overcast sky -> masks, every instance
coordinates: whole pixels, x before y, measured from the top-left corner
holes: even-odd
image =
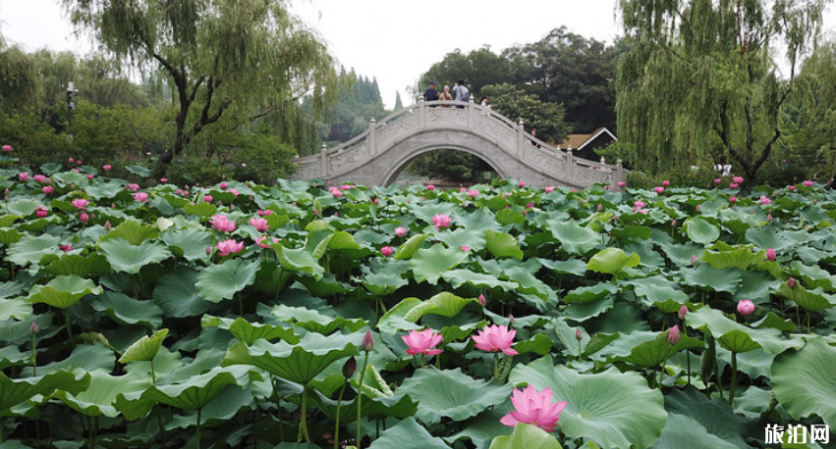
[[[306,23],[318,30],[336,57],[347,69],[354,68],[358,74],[377,78],[384,102],[390,109],[395,103],[395,92],[399,90],[405,104],[411,103],[406,88],[416,82],[420,75],[450,52],[458,48],[467,52],[488,44],[495,53],[515,44],[536,42],[554,28],[566,26],[569,31],[610,43],[620,32],[615,16],[616,0],[461,0],[454,2],[441,2],[406,0],[294,0],[291,7]],[[34,50],[45,46],[55,50],[71,50],[83,53],[91,51],[94,46],[87,40],[78,41],[72,37],[72,28],[55,0],[0,0],[0,28],[7,39]],[[825,32],[833,32],[836,20],[832,7],[825,15]]]

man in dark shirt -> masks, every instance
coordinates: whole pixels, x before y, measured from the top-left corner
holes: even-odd
[[[437,101],[438,99],[438,92],[435,88],[436,84],[434,81],[430,83],[430,87],[425,91],[424,96],[426,101]]]

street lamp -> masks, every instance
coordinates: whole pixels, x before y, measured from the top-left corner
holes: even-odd
[[[67,98],[68,120],[68,127],[70,136],[72,136],[71,130],[72,124],[72,110],[76,107],[73,101],[73,97],[78,93],[74,88],[74,82],[70,81],[67,88]]]

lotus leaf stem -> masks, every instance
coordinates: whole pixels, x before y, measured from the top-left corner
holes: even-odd
[[[69,307],[65,309],[65,319],[68,335],[69,342],[70,341],[72,341],[72,334],[70,316]]]
[[[736,386],[737,380],[737,360],[736,351],[732,351],[731,362],[732,373],[731,378],[731,386],[730,386],[728,402],[733,408],[733,403],[735,395]]]
[[[364,383],[363,383],[369,356],[369,352],[367,350],[365,354],[363,366],[360,376],[358,387],[357,401],[356,428],[356,445],[359,449],[361,446],[361,435],[362,425],[361,421],[362,411],[361,407],[362,405],[362,391]]]
[[[196,437],[196,449],[200,449],[201,447],[201,415],[202,407],[201,407],[197,409]]]
[[[334,435],[334,449],[339,449],[339,445],[340,421],[341,405],[344,393],[347,386],[349,382],[349,379],[346,379],[342,386],[338,397],[338,401],[337,405],[335,430]]]
[[[311,443],[311,442],[307,427],[307,393],[308,387],[306,384],[303,390],[302,394],[301,413],[301,421],[300,425],[302,433],[306,443]]]

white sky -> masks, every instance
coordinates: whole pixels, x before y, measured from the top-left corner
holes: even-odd
[[[532,43],[544,37],[550,30],[565,25],[569,31],[610,43],[620,30],[615,17],[616,0],[459,0],[455,2],[442,2],[407,0],[294,0],[291,8],[308,24],[318,30],[342,65],[348,70],[353,67],[359,75],[377,78],[385,105],[390,108],[395,104],[395,91],[399,91],[405,104],[413,103],[406,90],[434,63],[442,60],[444,55],[458,48],[467,52],[488,44],[495,53],[517,43]],[[55,0],[0,0],[0,28],[7,39],[22,45],[29,51],[43,47],[87,53],[94,48],[86,38],[79,41],[72,36],[72,27]],[[824,31],[831,34],[836,26],[836,15],[831,8],[825,15]]]

